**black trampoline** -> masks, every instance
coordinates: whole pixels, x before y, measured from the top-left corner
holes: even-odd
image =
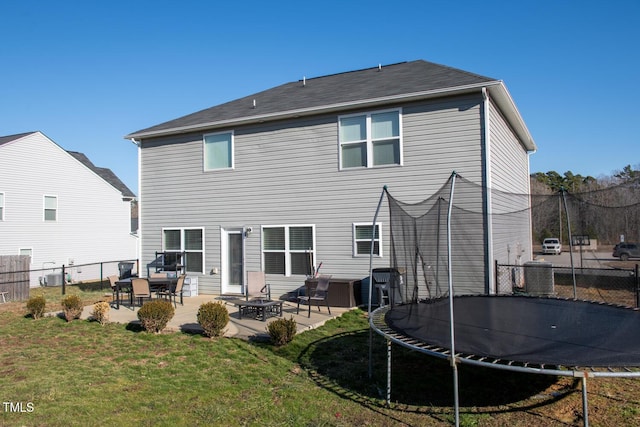
[[[640,366],[640,310],[585,301],[522,296],[474,296],[457,296],[453,298],[455,334],[455,351],[461,358],[484,359],[492,363],[515,364],[525,366],[577,368],[619,368]],[[385,322],[397,333],[422,342],[434,348],[451,349],[449,298],[441,298],[427,302],[399,305],[386,312]]]
[[[531,269],[522,278],[512,274],[505,280],[497,275],[498,260],[505,264],[514,256],[517,265],[533,261],[532,212],[534,197],[528,194],[507,193],[471,182],[453,172],[449,180],[425,200],[413,203],[402,202],[392,197],[384,186],[372,223],[376,224],[385,195],[389,206],[390,252],[387,278],[388,301],[382,298],[377,309],[372,310],[375,234],[371,236],[368,313],[371,329],[370,340],[369,375],[372,376],[372,335],[375,331],[387,340],[387,403],[391,402],[391,343],[449,360],[453,371],[455,423],[459,423],[458,380],[457,364],[461,363],[520,372],[582,378],[584,424],[588,425],[587,396],[587,377],[640,377],[640,310],[626,307],[577,299],[570,215],[580,226],[579,235],[587,235],[588,219],[603,217],[582,199],[570,211],[564,191],[547,205],[547,199],[535,201],[537,212],[550,212],[562,202],[568,235],[573,291],[573,299],[555,298],[553,273],[551,269],[542,271]]]

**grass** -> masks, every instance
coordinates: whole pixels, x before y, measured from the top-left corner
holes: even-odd
[[[0,405],[0,426],[133,425],[206,426],[431,426],[449,425],[453,422],[451,369],[445,361],[393,347],[392,405],[388,408],[384,400],[386,384],[386,344],[374,333],[374,378],[368,378],[368,354],[369,332],[365,313],[357,309],[326,323],[323,327],[300,334],[288,345],[281,347],[229,338],[213,339],[181,333],[148,334],[119,324],[101,326],[97,323],[80,320],[69,322],[53,317],[35,320],[27,316],[23,302],[0,305],[0,396],[3,402],[22,403],[22,412]],[[582,403],[578,383],[572,379],[472,368],[462,365],[459,374],[460,380],[461,426],[554,426],[581,425]],[[640,380],[591,379],[589,383],[590,424],[594,426],[640,425]],[[69,286],[66,293],[78,293],[87,305],[100,300],[105,291]],[[48,301],[47,311],[59,310],[60,288],[40,288]]]

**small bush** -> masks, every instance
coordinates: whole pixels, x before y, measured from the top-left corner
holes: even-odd
[[[109,315],[110,307],[109,302],[101,301],[94,304],[94,308],[92,313],[92,317],[98,322],[102,325],[108,323],[109,319]]]
[[[81,298],[77,295],[68,295],[63,298],[61,302],[65,319],[69,322],[75,319],[78,319],[82,313],[83,309],[83,304]]]
[[[158,333],[162,331],[173,317],[175,313],[175,310],[172,304],[167,300],[159,299],[144,303],[137,313],[138,318],[141,322],[143,328],[148,332]]]
[[[267,331],[270,337],[273,344],[277,346],[281,346],[290,342],[294,337],[297,331],[297,325],[295,321],[291,315],[291,319],[280,318],[273,321],[267,326]]]
[[[37,295],[29,298],[27,302],[26,307],[29,313],[35,320],[44,316],[46,302],[45,297],[42,295]]]
[[[220,302],[207,302],[199,307],[197,315],[197,320],[203,329],[204,331],[204,335],[210,337],[217,337],[221,336],[229,321],[229,313],[225,306]]]

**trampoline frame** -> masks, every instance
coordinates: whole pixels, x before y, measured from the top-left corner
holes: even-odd
[[[368,311],[370,330],[369,335],[369,378],[373,375],[372,341],[374,331],[387,340],[387,380],[386,401],[387,405],[391,405],[391,355],[392,343],[432,356],[449,360],[453,373],[455,425],[459,426],[459,401],[457,364],[461,363],[488,368],[506,370],[516,372],[580,378],[581,382],[583,410],[583,422],[585,426],[589,426],[588,415],[588,405],[587,378],[608,377],[635,378],[640,376],[640,367],[580,367],[576,366],[563,368],[507,360],[491,357],[458,353],[455,349],[456,342],[455,337],[453,299],[453,275],[451,269],[451,218],[457,172],[453,171],[451,175],[452,180],[447,218],[447,253],[449,270],[448,281],[448,293],[449,305],[451,349],[429,344],[418,339],[399,333],[387,325],[385,317],[391,306],[381,306],[372,312],[372,279],[369,280],[369,292]],[[383,198],[387,189],[386,184],[382,190],[372,223],[376,224]],[[371,279],[373,271],[373,253],[375,232],[371,242],[369,269]],[[570,247],[571,263],[575,301],[576,287],[572,249]],[[566,211],[566,200],[563,193],[563,199]],[[571,243],[571,231],[569,227],[569,234]]]
[[[640,376],[640,368],[620,367],[609,367],[605,368],[585,367],[550,368],[544,365],[525,363],[490,357],[459,353],[453,354],[451,350],[443,347],[432,345],[412,337],[399,333],[387,325],[385,318],[386,314],[391,308],[390,306],[383,306],[371,312],[369,318],[370,330],[375,332],[387,339],[387,382],[386,399],[387,405],[391,405],[391,343],[395,343],[411,350],[416,351],[439,358],[449,360],[452,367],[456,366],[458,362],[481,367],[525,373],[572,377],[581,379],[581,385],[584,425],[588,427],[588,405],[587,378],[608,377],[635,378]],[[456,418],[456,425],[458,425],[458,392],[455,388]]]

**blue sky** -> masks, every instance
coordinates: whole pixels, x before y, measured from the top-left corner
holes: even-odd
[[[0,4],[0,136],[39,130],[65,149],[83,152],[98,166],[110,168],[137,194],[137,148],[122,137],[128,133],[291,81],[421,58],[504,81],[539,148],[531,157],[531,172],[553,171],[595,176],[608,175],[628,164],[640,167],[639,102],[640,98],[640,0],[579,1],[377,1],[322,0],[317,2],[275,1],[66,1],[7,0]]]

